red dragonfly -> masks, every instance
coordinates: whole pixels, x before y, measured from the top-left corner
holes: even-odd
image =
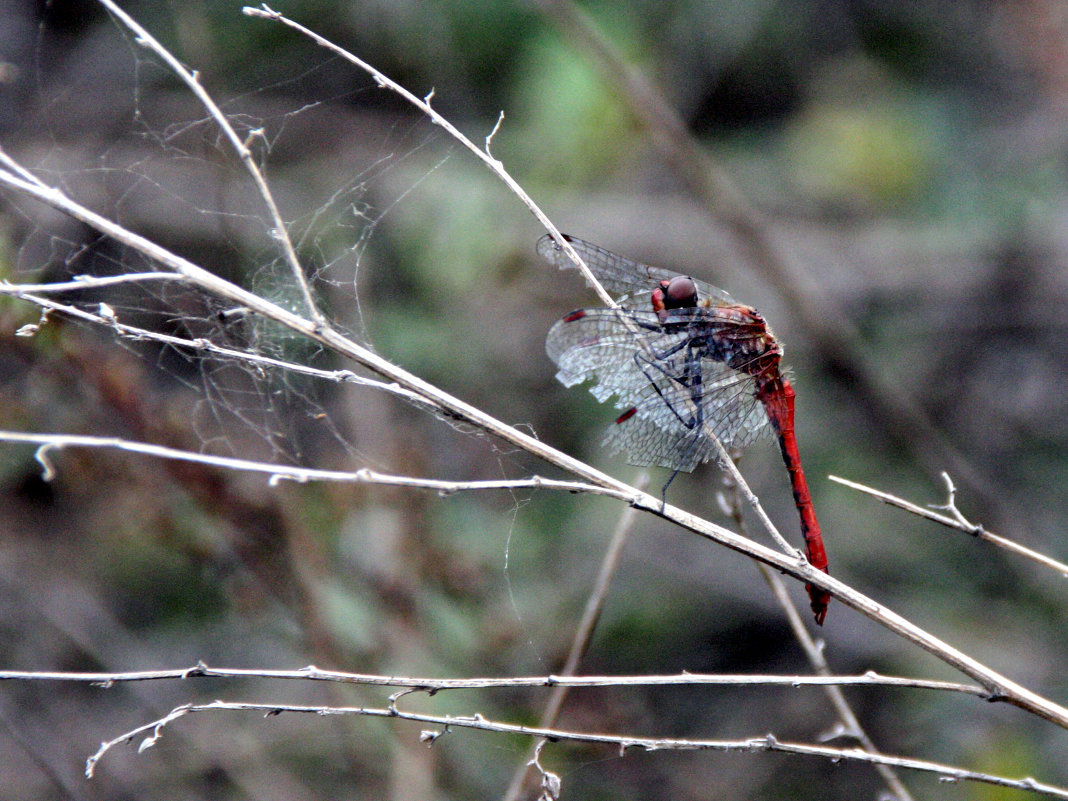
[[[564,236],[610,293],[622,293],[619,309],[578,309],[557,322],[547,334],[547,354],[560,367],[556,377],[567,387],[593,379],[592,393],[601,403],[614,396],[622,412],[603,439],[613,453],[624,452],[632,466],[654,466],[687,472],[717,455],[709,430],[729,449],[741,449],[770,425],[777,436],[793,490],[810,564],[829,573],[827,556],[802,467],[794,430],[795,391],[780,369],[783,350],[757,310],[732,300],[727,294],[703,282],[631,260],[574,237]],[[537,250],[544,259],[562,269],[576,266],[548,234],[538,241]],[[817,587],[805,585],[817,625],[824,622],[830,595]]]

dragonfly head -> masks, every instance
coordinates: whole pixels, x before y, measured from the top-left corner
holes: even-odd
[[[672,278],[660,280],[657,287],[652,294],[653,311],[660,312],[673,309],[692,308],[698,306],[698,296],[695,282],[689,276],[676,276]]]

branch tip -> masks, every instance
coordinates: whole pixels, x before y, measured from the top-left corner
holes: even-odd
[[[502,109],[494,126],[490,133],[485,137],[485,149],[486,155],[492,159],[494,158],[491,153],[491,144],[494,137],[501,127],[501,126],[505,117],[505,111]],[[501,162],[498,160],[494,160],[494,164],[500,166]]]
[[[424,744],[431,748],[441,736],[447,733],[448,729],[434,730],[425,729],[420,732],[420,742]]]
[[[48,455],[50,451],[58,447],[55,443],[46,443],[39,446],[35,452],[35,459],[42,467],[42,481],[47,483],[52,481],[56,475],[56,471]]]

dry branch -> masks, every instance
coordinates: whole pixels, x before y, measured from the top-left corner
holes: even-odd
[[[880,765],[936,774],[943,781],[972,781],[1034,792],[1055,798],[1068,799],[1068,790],[1036,781],[1032,778],[1014,779],[968,770],[929,761],[867,753],[859,749],[842,749],[801,743],[783,742],[770,734],[739,740],[719,740],[637,737],[540,728],[491,720],[479,714],[464,716],[424,714],[398,709],[395,698],[388,707],[332,707],[217,701],[205,704],[188,704],[177,707],[164,717],[138,727],[102,744],[86,762],[85,775],[91,778],[100,759],[113,747],[147,734],[138,747],[139,752],[152,747],[158,742],[166,726],[190,714],[217,711],[256,711],[268,716],[290,713],[324,715],[352,715],[406,720],[439,727],[435,730],[424,730],[422,739],[431,746],[452,729],[461,728],[524,736],[553,741],[614,746],[621,755],[632,749],[651,751],[692,751],[703,750],[749,752],[764,751]]]

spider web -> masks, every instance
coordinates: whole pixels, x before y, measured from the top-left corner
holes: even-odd
[[[93,44],[111,53],[74,75],[41,38],[36,65],[40,99],[32,113],[52,144],[45,151],[11,153],[47,184],[197,264],[301,316],[310,316],[280,244],[282,239],[253,180],[216,123],[165,66],[118,25],[101,25]],[[315,301],[334,326],[371,348],[360,300],[366,263],[377,259],[375,236],[394,210],[449,158],[452,146],[443,133],[415,111],[386,100],[372,81],[314,50],[311,57],[249,91],[227,90],[223,75],[198,76],[249,150],[272,190]],[[330,410],[331,385],[320,379],[215,352],[121,335],[118,343],[197,396],[189,424],[202,451],[301,463],[328,442],[373,463]],[[329,370],[341,367],[330,354],[288,330],[182,283],[149,281],[64,294],[60,302],[146,331],[230,349],[245,354]],[[124,275],[161,269],[138,253],[36,203],[13,199],[15,249],[10,258],[12,280],[44,283],[84,276]]]

